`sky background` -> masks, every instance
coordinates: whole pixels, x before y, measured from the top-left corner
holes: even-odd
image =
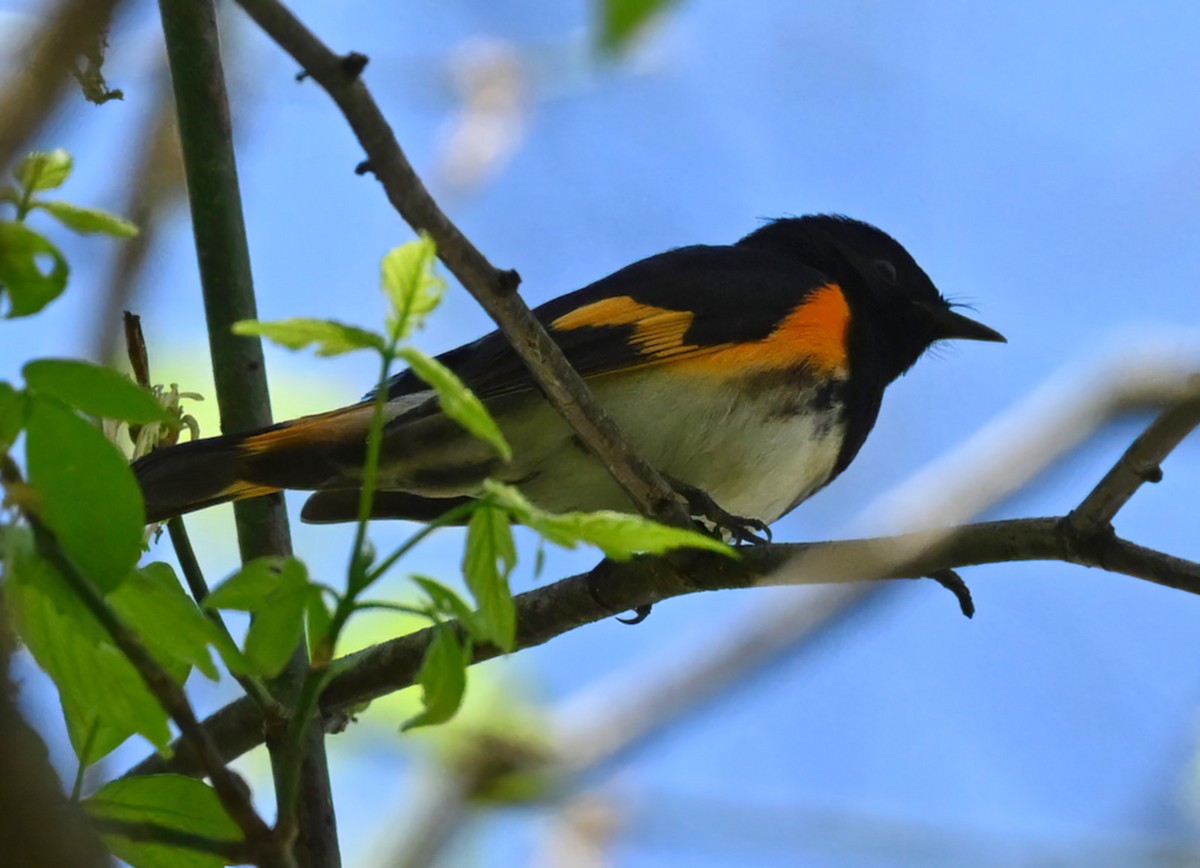
[[[888,391],[878,425],[854,465],[832,486],[775,526],[777,541],[820,539],[860,526],[863,509],[1056,375],[1155,349],[1185,358],[1200,355],[1200,118],[1199,5],[1181,2],[1016,2],[1007,4],[681,0],[629,55],[613,61],[594,52],[591,3],[523,0],[305,3],[292,8],[333,47],[369,55],[366,79],[417,169],[453,218],[497,266],[518,268],[531,305],[584,285],[631,261],[680,244],[732,242],[773,215],[840,212],[878,224],[905,244],[946,295],[973,303],[978,318],[1009,336],[1009,345],[966,344],[925,359]],[[945,592],[928,581],[888,589],[839,628],[784,656],[591,776],[583,787],[613,817],[612,864],[640,868],[740,865],[1168,865],[1200,862],[1200,672],[1195,665],[1200,600],[1147,583],[1058,564],[1007,564],[963,571],[980,611],[968,622]],[[411,236],[372,178],[352,174],[362,154],[332,104],[314,84],[296,85],[294,64],[231,7],[224,32],[243,190],[261,317],[319,316],[373,325],[382,317],[378,260]],[[801,591],[750,591],[669,600],[636,628],[605,621],[473,672],[474,704],[552,708],[608,678],[635,697],[653,672],[672,671]],[[74,100],[42,131],[40,145],[72,149],[78,167],[63,196],[120,211],[161,72],[161,39],[152,4],[132,4],[114,32],[106,73],[127,99],[98,108]],[[435,738],[396,735],[403,710],[386,702],[329,745],[346,864],[379,865],[426,785]],[[203,320],[187,212],[177,208],[165,222],[132,305],[143,317],[156,378],[209,394],[203,427],[215,434]],[[83,354],[111,324],[96,321],[113,243],[55,235],[75,268],[68,294],[37,319],[3,324],[0,377],[11,380],[30,356]],[[1166,480],[1139,493],[1117,520],[1123,536],[1185,557],[1200,558],[1195,491],[1200,484],[1200,441],[1189,441],[1165,464]],[[327,360],[267,350],[277,419],[330,408],[359,397],[375,376],[368,357]],[[474,819],[445,864],[491,866],[554,864],[545,853],[558,815],[552,806],[503,809]],[[1087,493],[1147,418],[1118,421],[989,517],[1062,514]],[[479,336],[491,323],[457,286],[417,343],[435,353]],[[235,568],[231,512],[221,507],[190,521],[210,580]],[[345,528],[294,528],[298,552],[322,578],[342,572],[350,537]],[[67,775],[74,773],[52,700],[29,668],[27,696]],[[595,556],[552,552],[538,580],[527,540],[515,590],[587,568]],[[0,0],[0,57],[41,12],[37,2]],[[450,579],[462,539],[444,532],[409,567]],[[196,702],[211,711],[233,694],[199,680]],[[380,549],[403,539],[413,528],[389,523],[372,531]],[[377,617],[355,640],[383,639],[399,627]],[[145,745],[129,744],[112,758],[112,771],[136,761]],[[270,791],[261,758],[247,758],[259,794]]]

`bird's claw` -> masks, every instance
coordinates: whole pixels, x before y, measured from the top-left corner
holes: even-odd
[[[635,608],[633,617],[628,618],[616,617],[616,620],[627,625],[635,625],[640,623],[646,619],[650,614],[652,610],[652,604],[645,604]]]
[[[602,608],[610,612],[614,612],[614,607],[605,600],[600,590],[601,578],[606,567],[610,562],[604,561],[588,575],[587,582],[588,593],[592,600]],[[643,604],[633,609],[634,615],[629,618],[615,617],[619,622],[629,625],[635,625],[640,623],[648,617],[652,608],[652,604]]]
[[[975,607],[969,587],[957,572],[951,569],[945,569],[929,573],[928,577],[953,593],[957,600],[963,615],[968,618],[972,618],[975,612]]]
[[[697,487],[671,477],[665,477],[680,497],[684,499],[691,514],[704,520],[713,526],[722,536],[727,535],[739,544],[744,543],[755,545],[770,543],[773,537],[771,529],[766,523],[754,518],[737,516],[721,508],[708,493]]]

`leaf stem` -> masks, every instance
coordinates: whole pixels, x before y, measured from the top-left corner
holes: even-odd
[[[478,501],[471,501],[460,505],[448,511],[438,518],[422,527],[383,561],[371,571],[369,583],[373,583],[384,574],[423,540],[435,531],[443,527],[455,524],[461,519],[469,515],[478,505]]]
[[[70,798],[71,803],[78,803],[81,797],[86,771],[89,765],[88,760],[91,754],[99,728],[99,719],[95,718],[91,724],[79,760]]]
[[[370,572],[365,550],[367,529],[377,483],[386,405],[388,398],[387,381],[396,355],[397,337],[393,336],[380,355],[380,372],[368,433],[356,530],[349,563],[346,594],[340,596],[322,645],[324,651],[314,655],[302,683],[285,739],[277,789],[279,826],[285,835],[290,834],[295,823],[295,811],[301,755],[310,723],[317,710],[319,698],[330,676],[328,665],[340,633],[355,610],[355,598],[377,577]]]
[[[362,483],[355,536],[348,573],[348,580],[346,598],[351,598],[371,582],[364,550],[368,523],[370,519],[377,484],[385,410],[388,398],[387,384],[391,366],[395,358],[397,340],[393,337],[388,346],[381,354],[380,376],[374,399],[372,414],[367,437],[367,452],[363,467]],[[331,626],[330,638],[336,639],[337,633]],[[334,624],[341,627],[335,615]],[[339,610],[343,607],[339,602]]]
[[[200,605],[210,592],[182,518],[177,516],[167,522],[168,533],[180,564],[181,570],[196,603]],[[283,707],[275,699],[262,681],[252,675],[235,673],[230,671],[246,693],[262,711],[266,720],[278,720],[284,716]],[[206,609],[200,606],[232,645],[237,645],[219,611],[215,609]]]

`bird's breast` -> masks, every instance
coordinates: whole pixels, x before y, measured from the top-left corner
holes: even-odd
[[[843,379],[814,378],[802,372],[772,372],[769,376],[734,378],[682,375],[662,369],[595,378],[590,384],[599,401],[657,470],[704,490],[723,509],[738,516],[772,522],[828,481],[837,462],[846,431]],[[530,497],[548,509],[630,509],[628,502],[604,469],[572,440],[564,441],[560,446],[540,449],[536,466],[527,467],[524,488]],[[547,418],[544,433],[557,426]]]

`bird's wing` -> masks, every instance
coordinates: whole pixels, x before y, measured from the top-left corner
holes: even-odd
[[[808,365],[820,371],[846,368],[846,337],[850,311],[840,287],[800,261],[741,247],[696,246],[674,250],[638,262],[584,288],[544,304],[534,311],[574,368],[585,378],[667,364],[682,365],[717,373],[753,369],[787,369]],[[483,400],[534,391],[534,380],[502,334],[495,332],[438,357]],[[428,389],[410,370],[393,377],[388,392],[393,399]]]

